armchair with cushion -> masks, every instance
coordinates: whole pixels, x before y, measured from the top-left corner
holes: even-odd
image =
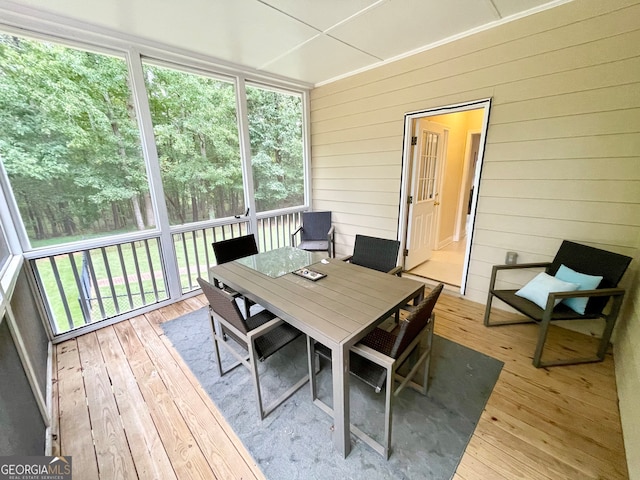
[[[302,223],[298,229],[291,234],[291,246],[304,250],[313,251],[327,251],[330,257],[335,257],[335,249],[334,228],[332,224],[331,215],[331,211],[325,211],[321,212],[302,212]],[[300,235],[300,241],[296,242],[296,235]]]
[[[484,318],[484,326],[491,326],[535,322],[541,326],[533,361],[534,367],[541,367],[603,361],[625,292],[618,284],[631,261],[630,257],[581,244],[565,240],[561,245],[553,260],[548,262],[493,266]],[[596,319],[604,318],[606,322],[596,355],[580,358],[570,358],[542,362],[542,355],[551,321]],[[520,289],[496,289],[497,276],[500,271],[531,268],[545,268],[542,272]],[[526,319],[491,322],[491,305],[494,296],[527,317]],[[611,302],[609,310],[604,308]]]
[[[407,318],[392,333],[377,327],[350,350],[350,373],[372,388],[378,393],[385,389],[384,437],[382,443],[376,441],[369,435],[351,424],[351,431],[385,458],[389,459],[392,427],[393,399],[398,396],[405,387],[409,386],[423,395],[427,394],[435,316],[433,310],[443,288],[442,282],[433,289]],[[309,352],[309,372],[312,396],[314,402],[332,414],[331,410],[317,396],[315,363],[312,358],[317,354],[331,361],[331,351],[325,346],[308,338]],[[398,369],[404,365],[409,371],[404,375],[399,374]],[[413,380],[419,374],[421,378],[420,384]]]
[[[309,379],[307,374],[283,393],[267,407],[263,406],[257,361],[263,361],[302,334],[301,332],[266,310],[244,319],[232,296],[203,279],[199,277],[197,280],[209,302],[215,353],[219,374],[222,376],[239,366],[244,365],[251,373],[254,386],[259,416],[263,419],[276,408],[303,386]],[[248,354],[244,355],[226,343],[224,338],[216,332],[214,321],[219,322],[226,334],[237,342]],[[225,369],[222,365],[219,346],[224,346],[227,351],[237,359],[235,363]]]

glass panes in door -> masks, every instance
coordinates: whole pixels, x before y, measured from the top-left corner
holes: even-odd
[[[423,131],[422,146],[422,150],[420,154],[420,159],[417,198],[417,202],[434,199],[437,193],[436,188],[436,182],[439,141],[440,136],[436,133],[428,131]]]

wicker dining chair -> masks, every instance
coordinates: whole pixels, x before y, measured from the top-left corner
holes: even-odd
[[[344,261],[382,272],[400,276],[402,275],[402,266],[397,266],[398,254],[400,245],[399,241],[357,234],[356,233],[353,254],[342,259]],[[402,308],[409,310],[415,309],[415,302]],[[400,308],[395,313],[395,318],[397,324],[400,319]]]
[[[258,253],[258,249],[254,234],[248,234],[241,236],[222,240],[214,242],[212,244],[217,264],[223,264],[237,259],[256,254]]]
[[[352,425],[352,432],[385,458],[389,458],[391,445],[393,401],[405,387],[409,386],[423,395],[427,395],[435,316],[433,310],[444,286],[442,282],[433,289],[407,318],[401,322],[396,332],[389,332],[377,327],[350,350],[350,373],[374,389],[377,394],[385,389],[385,412],[384,417],[385,431],[382,444],[366,433]],[[312,360],[316,354],[331,361],[331,351],[319,342],[309,341],[309,374],[313,401],[321,401],[317,398],[315,362]],[[410,371],[405,375],[400,375],[397,370],[406,363]],[[422,377],[421,383],[414,382],[414,378],[419,372]],[[406,361],[414,358],[414,351],[419,355],[416,361]],[[396,389],[395,382],[400,382]]]
[[[232,296],[203,279],[199,277],[197,280],[209,302],[209,307],[214,343],[214,348],[218,371],[221,377],[242,364],[250,371],[254,385],[259,416],[263,419],[304,385],[310,378],[306,375],[289,388],[268,406],[263,406],[257,361],[263,361],[289,343],[299,337],[302,333],[267,310],[263,310],[256,314],[245,319],[242,315]],[[224,338],[216,332],[214,321],[222,325],[227,335],[236,341],[247,353],[243,355],[226,342]],[[221,344],[238,361],[227,367],[223,367],[219,348]]]

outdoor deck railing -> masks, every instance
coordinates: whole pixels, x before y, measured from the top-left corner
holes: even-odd
[[[249,234],[248,221],[244,219],[223,225],[194,229],[183,229],[173,233],[174,248],[177,254],[180,271],[180,282],[183,294],[199,288],[196,280],[199,275],[206,278],[208,269],[216,264],[211,244],[217,241]],[[291,235],[300,223],[301,211],[294,211],[285,213],[274,214],[270,212],[257,217],[257,232],[256,239],[259,251],[263,252],[290,245]]]
[[[31,254],[29,261],[49,316],[54,334],[61,334],[100,321],[122,315],[169,299],[167,271],[163,257],[159,233],[148,234],[138,233],[135,240],[129,239],[118,243],[105,240],[104,244],[84,249],[58,247],[54,254]],[[206,278],[208,269],[216,263],[211,244],[216,241],[239,236],[249,233],[249,219],[244,217],[221,220],[207,225],[183,226],[172,228],[171,236],[178,268],[180,291],[172,296],[179,297],[199,288],[196,280],[199,275]],[[257,242],[260,251],[267,251],[290,244],[291,235],[299,225],[302,209],[282,213],[268,212],[257,217]]]
[[[112,244],[89,249],[47,256],[30,260],[31,266],[43,297],[45,307],[51,320],[54,333],[62,333],[98,321],[113,317],[167,299],[168,295],[164,270],[161,254],[159,236],[137,240]]]

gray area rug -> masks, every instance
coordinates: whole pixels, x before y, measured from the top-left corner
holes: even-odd
[[[162,324],[165,333],[252,455],[269,480],[355,479],[448,479],[452,477],[498,377],[503,364],[499,361],[436,335],[434,341],[429,391],[427,397],[407,388],[396,398],[394,407],[392,448],[391,456],[388,462],[352,434],[352,451],[345,460],[334,450],[332,440],[332,418],[311,402],[309,387],[305,386],[261,422],[257,412],[254,389],[247,368],[240,367],[220,378],[216,368],[208,310],[204,308]],[[305,340],[303,335],[259,365],[264,404],[274,397],[270,392],[280,393],[306,373],[307,365]],[[352,376],[350,383],[351,422],[379,440],[383,432],[384,394],[377,394]],[[331,367],[323,363],[318,378],[320,398],[331,405]],[[232,356],[221,348],[224,365],[231,365]]]

